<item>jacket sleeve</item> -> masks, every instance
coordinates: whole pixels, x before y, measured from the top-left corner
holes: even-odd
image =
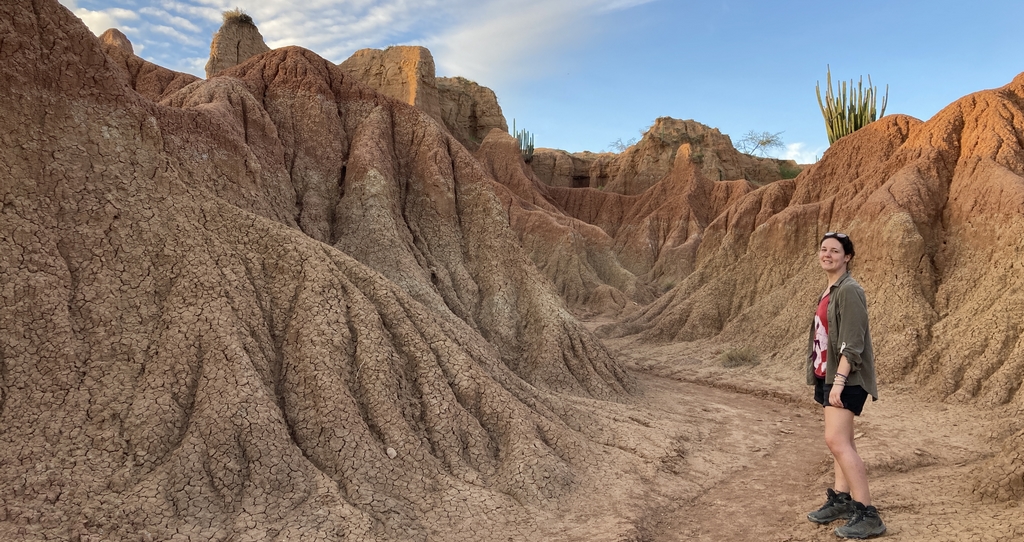
[[[865,293],[858,285],[851,285],[847,287],[838,288],[836,292],[839,312],[838,349],[839,356],[845,356],[851,366],[851,371],[859,371],[862,365],[862,357],[865,347],[868,325],[868,318]]]

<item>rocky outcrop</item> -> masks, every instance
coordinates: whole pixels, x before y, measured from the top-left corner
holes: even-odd
[[[109,54],[112,48],[117,48],[129,54],[134,54],[134,49],[127,36],[117,29],[112,28],[107,30],[98,37],[105,50]]]
[[[756,187],[747,181],[713,181],[706,178],[683,147],[677,155],[675,164],[661,181],[639,195],[623,195],[604,190],[552,188],[548,191],[551,199],[565,214],[599,227],[614,239],[614,252],[622,265],[646,284],[655,285],[663,289],[684,279],[696,266],[697,249],[705,230],[730,204]]]
[[[619,315],[632,310],[638,304],[645,304],[684,279],[696,268],[698,248],[705,231],[729,206],[755,189],[756,185],[745,180],[727,181],[709,180],[690,154],[691,146],[681,145],[675,156],[675,162],[659,181],[639,195],[625,195],[602,189],[555,187],[541,182],[534,172],[550,164],[546,157],[556,157],[556,165],[573,167],[575,158],[561,151],[542,153],[539,165],[537,153],[530,165],[524,164],[514,138],[494,131],[477,154],[493,177],[517,196],[508,202],[513,226],[534,262],[558,288],[561,294],[577,312]],[[590,174],[610,163],[597,159]]]
[[[587,186],[629,195],[638,194],[651,187],[667,175],[674,165],[677,154],[683,147],[706,179],[724,181],[744,179],[759,184],[766,184],[794,174],[801,169],[795,162],[770,158],[761,158],[739,152],[733,146],[730,138],[719,131],[694,121],[660,117],[636,144],[617,155],[609,153],[573,153],[549,149],[536,149],[532,163],[539,178],[547,184],[554,186]]]
[[[433,57],[428,49],[418,46],[392,46],[383,50],[371,49],[359,50],[338,66],[366,85],[383,94],[417,107],[444,127],[469,150],[475,151],[489,131],[496,128],[507,133],[508,127],[494,92],[462,77],[446,78],[436,78]]]
[[[135,55],[133,46],[124,34],[116,29],[108,29],[99,38],[103,51],[122,72],[130,87],[152,101],[159,101],[175,93],[188,85],[201,80],[193,75],[170,70],[149,62]]]
[[[594,153],[590,152],[570,153],[561,149],[536,148],[530,164],[532,169],[540,181],[550,186],[566,188],[580,188],[587,187],[603,189],[611,177],[610,168],[618,156],[614,153]]]
[[[523,161],[517,140],[505,132],[492,131],[485,139],[477,155],[484,168],[505,189],[497,191],[503,206],[508,209],[510,224],[533,262],[555,286],[562,298],[579,313],[616,315],[654,299],[654,290],[623,265],[616,250],[615,239],[600,227],[568,215],[560,208],[556,190],[540,183]]]
[[[509,128],[493,90],[461,77],[437,78],[442,120],[449,131],[470,150],[476,150],[490,131],[496,129],[508,134]]]
[[[360,49],[338,66],[353,75],[357,79],[380,93],[416,107],[423,111],[432,118],[442,123],[442,110],[439,100],[439,92],[435,77],[435,66],[433,58],[429,50],[420,46],[392,46],[383,50],[373,49]]]
[[[270,50],[261,34],[250,16],[237,9],[224,12],[222,26],[215,34],[211,44],[210,57],[205,67],[206,75],[208,79],[231,67],[238,65],[252,57],[266,52]]]

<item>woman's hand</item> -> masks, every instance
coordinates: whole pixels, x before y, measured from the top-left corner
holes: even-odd
[[[843,408],[844,406],[841,399],[841,393],[845,386],[845,384],[837,379],[833,385],[830,392],[829,397],[829,404],[834,407]]]
[[[844,354],[840,359],[837,372],[829,395],[829,404],[834,407],[840,408],[844,408],[841,398],[841,394],[846,385],[847,379],[851,371],[851,365]]]

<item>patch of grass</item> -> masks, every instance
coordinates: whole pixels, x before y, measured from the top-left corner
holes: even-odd
[[[719,356],[720,363],[727,368],[750,367],[758,365],[760,362],[757,352],[750,346],[742,346],[744,347],[732,348],[725,351]]]
[[[237,7],[234,9],[223,12],[223,23],[236,22],[254,25],[253,19]]]
[[[782,179],[792,179],[796,177],[801,173],[802,169],[798,166],[793,165],[782,161],[779,165],[779,172]]]

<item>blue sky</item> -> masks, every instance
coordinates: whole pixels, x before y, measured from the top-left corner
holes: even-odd
[[[60,0],[98,34],[111,27],[120,28],[132,42],[137,54],[162,66],[203,76],[212,34],[219,28],[223,11],[237,7],[251,15],[271,48],[299,44],[337,63],[359,48],[422,44],[432,51],[439,76],[463,76],[494,89],[507,119],[534,133],[537,146],[577,151],[605,151],[613,141],[634,139],[660,115],[694,120],[719,129],[737,140],[750,130],[780,132],[787,147],[772,154],[810,163],[829,146],[815,96],[815,83],[825,84],[826,66],[831,66],[833,81],[870,76],[881,92],[889,85],[888,113],[904,113],[926,121],[943,107],[969,93],[1006,84],[1024,70],[1019,21],[1024,20],[1024,3],[1018,0],[813,2],[809,1],[558,0],[259,0]]]

